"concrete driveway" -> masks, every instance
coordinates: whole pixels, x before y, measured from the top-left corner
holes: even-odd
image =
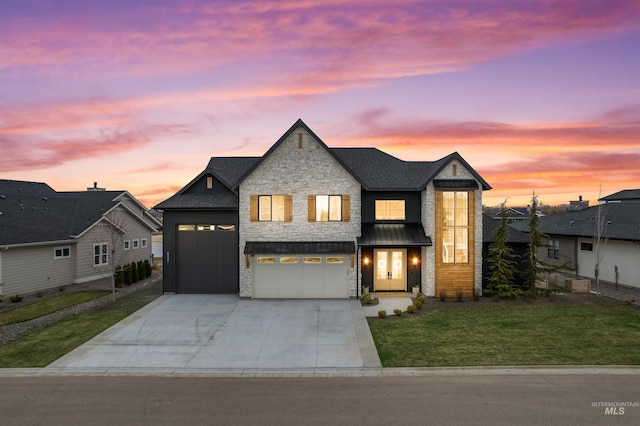
[[[253,369],[330,368],[382,367],[362,307],[358,300],[242,300],[233,295],[164,295],[158,299],[47,367],[51,369],[151,369]]]

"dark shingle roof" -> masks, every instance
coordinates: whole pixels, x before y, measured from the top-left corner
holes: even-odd
[[[600,200],[609,202],[614,201],[640,201],[640,189],[630,189],[628,190],[623,190],[605,197],[601,198]]]
[[[560,235],[593,238],[598,206],[594,206],[583,210],[552,215],[539,218],[538,230],[548,235]],[[613,239],[635,241],[640,241],[640,210],[637,204],[632,202],[610,203],[602,205],[605,213],[607,239]],[[527,223],[522,224],[514,224],[515,227],[526,227]]]
[[[486,214],[483,214],[483,243],[489,243],[494,242],[494,236],[495,230],[500,226],[500,220],[495,219]],[[530,239],[528,233],[520,231],[509,224],[507,227],[507,241],[510,243],[529,243]]]
[[[46,184],[21,181],[0,180],[0,245],[6,245],[68,240],[84,231],[90,226],[99,220],[103,214],[117,204],[116,198],[126,191],[70,192],[56,192]]]

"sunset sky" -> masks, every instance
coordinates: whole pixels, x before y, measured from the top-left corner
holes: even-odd
[[[494,188],[484,194],[484,205],[496,205],[509,196],[509,206],[527,205],[534,189],[542,203],[557,204],[583,197],[595,204],[601,187],[602,197],[623,189],[640,188],[640,0],[442,0],[326,1],[84,0],[0,0],[0,178],[45,182],[58,191],[82,190],[95,182],[108,189],[127,189],[149,208],[170,196],[199,174],[212,156],[260,156],[300,117],[329,147],[376,147],[404,160],[436,160],[457,150]]]

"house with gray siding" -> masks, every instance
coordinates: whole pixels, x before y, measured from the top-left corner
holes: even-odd
[[[110,276],[114,266],[146,259],[151,260],[151,234],[159,230],[161,223],[147,213],[147,209],[127,191],[106,191],[96,187],[76,192],[57,192],[45,183],[9,180],[0,180],[0,295],[7,296],[32,293],[52,288],[102,279]]]
[[[433,162],[404,161],[374,148],[329,148],[303,121],[299,120],[261,157],[212,157],[204,170],[173,196],[153,208],[163,211],[164,223],[164,292],[169,293],[227,293],[249,298],[346,298],[359,296],[364,286],[373,291],[404,292],[417,285],[428,297],[444,292],[454,295],[459,289],[469,296],[482,289],[482,192],[491,188],[457,152]]]

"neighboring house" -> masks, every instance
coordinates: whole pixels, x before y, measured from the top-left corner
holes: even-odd
[[[601,291],[610,296],[624,299],[629,298],[637,299],[640,294],[640,204],[639,189],[617,193],[601,199],[602,204],[579,211],[553,215],[540,218],[538,229],[549,237],[548,246],[541,249],[538,255],[547,262],[556,265],[566,265],[564,269],[567,275],[590,279],[592,283],[591,290],[594,291],[597,244],[594,238],[597,213],[601,208],[604,215],[606,242],[601,242],[602,254],[599,277],[602,284]],[[635,293],[635,297],[629,295]]]
[[[507,244],[518,258],[513,259],[516,263],[516,269],[521,272],[525,271],[528,263],[526,254],[530,241],[529,234],[516,229],[511,226],[507,226]],[[497,220],[493,217],[486,214],[483,214],[483,289],[487,288],[490,271],[488,262],[489,258],[489,251],[491,244],[495,242],[494,235],[496,230],[500,225],[500,220]]]
[[[506,207],[506,214],[509,222],[528,221],[531,216],[531,210],[530,205],[526,207]],[[501,213],[501,207],[488,207],[484,209],[484,214],[489,216],[493,219],[499,221]],[[538,209],[537,216],[540,217],[545,216]]]
[[[252,298],[340,298],[357,297],[363,284],[370,286],[373,291],[406,291],[417,284],[427,296],[433,296],[442,291],[452,294],[460,287],[467,296],[482,288],[482,191],[491,188],[456,152],[435,162],[415,162],[403,161],[373,148],[329,148],[299,119],[262,157],[213,157],[203,172],[172,197],[156,206],[164,214],[164,291],[170,293],[229,293]]]
[[[0,295],[27,294],[55,287],[92,281],[110,276],[115,265],[151,258],[151,234],[162,224],[149,215],[145,207],[126,191],[105,191],[95,186],[83,192],[57,192],[44,183],[8,180],[0,180],[0,284]]]

